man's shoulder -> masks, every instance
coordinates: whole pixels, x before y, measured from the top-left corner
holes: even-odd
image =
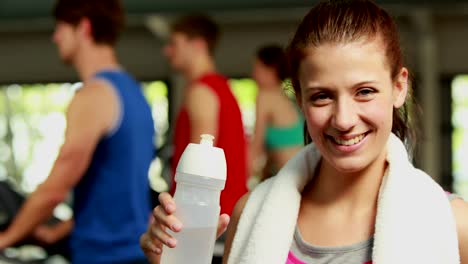
[[[201,103],[206,105],[207,104],[215,103],[219,100],[218,97],[217,93],[210,87],[206,85],[199,83],[201,84],[193,84],[189,89],[187,93],[187,102],[189,105],[193,104],[197,104],[197,105]]]
[[[127,85],[130,83],[136,85],[140,86],[140,83],[133,75],[126,71],[122,69],[116,68],[118,69],[101,70],[95,73],[92,79],[88,81],[93,82],[99,81],[104,82],[112,86],[114,86],[120,83],[123,83]]]
[[[114,86],[108,80],[101,78],[93,78],[95,79],[88,80],[84,82],[83,82],[82,86],[78,91],[77,89],[77,94],[95,95],[104,93],[109,92],[109,88],[111,88]]]
[[[79,104],[80,105],[95,106],[101,108],[107,105],[112,105],[118,98],[114,88],[111,83],[103,79],[92,79],[84,82],[80,88],[76,90],[75,94],[72,99],[71,106]],[[102,99],[105,98],[105,100]]]

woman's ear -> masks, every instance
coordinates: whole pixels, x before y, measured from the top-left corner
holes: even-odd
[[[394,84],[393,93],[393,104],[395,108],[398,108],[402,106],[405,102],[408,90],[408,85],[409,87],[408,80],[408,70],[404,67],[402,67],[398,75]]]

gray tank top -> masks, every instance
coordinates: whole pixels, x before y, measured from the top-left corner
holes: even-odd
[[[365,241],[346,246],[334,247],[323,247],[310,244],[304,241],[297,226],[296,226],[293,240],[287,262],[287,264],[303,264],[307,263],[320,264],[372,264],[372,259],[373,237]],[[447,194],[450,201],[461,197],[453,194]]]

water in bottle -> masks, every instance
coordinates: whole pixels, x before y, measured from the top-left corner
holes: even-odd
[[[183,228],[179,233],[175,233],[168,231],[173,237],[177,239],[177,246],[173,249],[165,247],[161,258],[161,264],[210,264],[212,259],[216,233],[220,209],[219,201],[221,192],[224,188],[226,177],[226,162],[223,150],[213,146],[213,136],[205,134],[201,136],[200,144],[189,144],[184,151],[177,166],[175,180],[177,184],[174,199],[177,205],[175,215],[183,224]]]

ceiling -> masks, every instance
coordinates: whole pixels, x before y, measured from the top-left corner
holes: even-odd
[[[167,13],[196,12],[202,11],[207,12],[234,10],[239,11],[266,8],[273,9],[296,8],[302,8],[311,6],[318,1],[312,0],[307,1],[303,0],[123,0],[125,8],[129,14]],[[0,0],[0,21],[4,21],[19,20],[37,18],[46,18],[50,17],[51,10],[55,0]],[[468,10],[468,0],[379,0],[378,3],[385,5],[402,7],[415,6],[433,6],[452,9],[463,10]]]
[[[257,23],[268,23],[273,24],[279,21],[298,21],[318,0],[122,0],[127,14],[127,28],[146,28],[158,35],[164,35],[171,20],[181,14],[192,12],[202,12],[212,16],[219,24],[240,23],[249,23],[253,21]],[[52,9],[56,0],[0,0],[0,35],[7,33],[52,32],[54,23],[51,14]],[[430,14],[431,16],[446,17],[453,19],[460,17],[464,20],[468,18],[468,0],[374,0],[380,5],[387,9],[396,17],[409,17],[415,14]]]
[[[141,80],[149,80],[166,78],[170,75],[168,66],[161,53],[170,20],[184,12],[204,12],[212,16],[221,26],[223,34],[217,54],[217,60],[220,70],[231,76],[248,76],[251,59],[256,47],[266,42],[287,43],[298,23],[307,11],[317,0],[304,1],[300,0],[123,0],[128,14],[127,29],[117,47],[120,61]],[[71,80],[76,80],[76,73],[70,68],[63,67],[50,40],[53,24],[51,13],[55,0],[0,0],[0,57],[2,62],[0,66],[0,83],[28,83]],[[440,63],[439,68],[444,72],[468,72],[468,54],[465,49],[468,45],[468,0],[422,0],[376,0],[392,13],[399,23],[408,60],[416,65],[425,63],[418,61],[418,54],[423,50],[417,40],[426,33],[436,39],[439,50],[437,54]]]

